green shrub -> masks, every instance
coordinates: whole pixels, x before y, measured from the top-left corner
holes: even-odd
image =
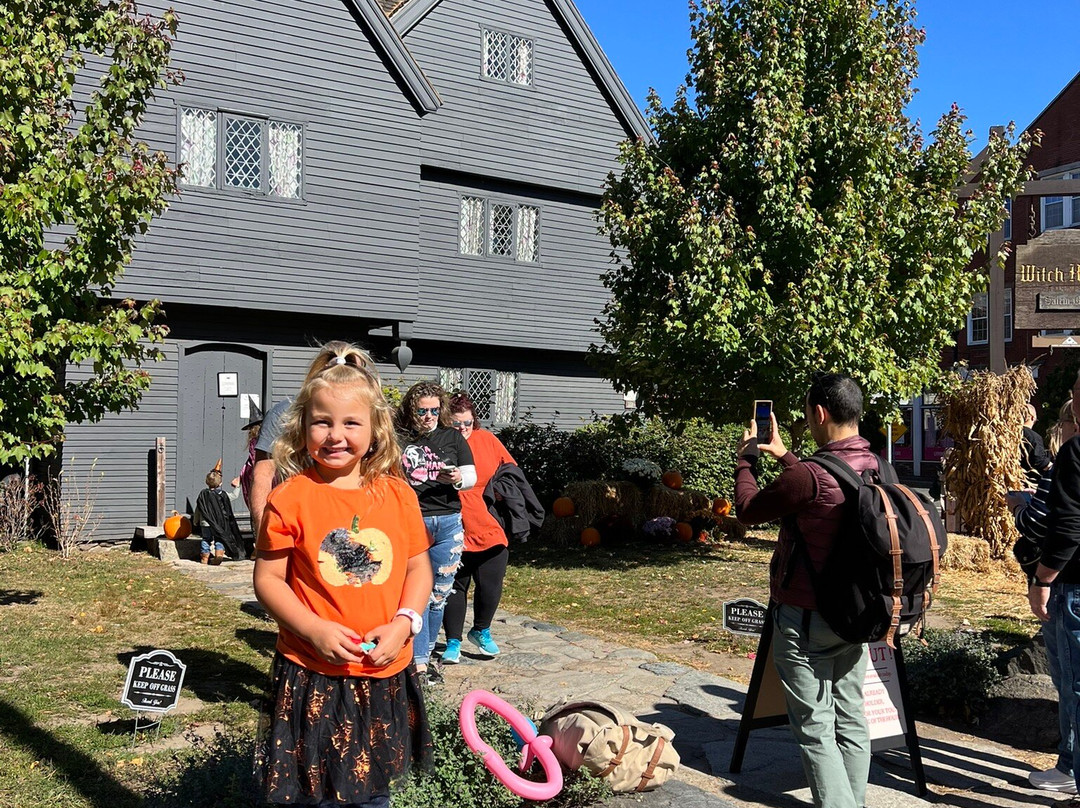
[[[713,496],[733,497],[736,450],[744,429],[744,424],[731,424],[717,427],[702,419],[669,422],[632,414],[599,418],[571,433],[562,432],[554,424],[538,425],[530,421],[502,430],[498,436],[522,468],[543,504],[548,507],[569,483],[586,479],[621,479],[623,461],[638,457],[657,463],[664,470],[677,470],[682,473],[685,486]],[[763,487],[779,474],[779,465],[770,459],[761,461],[759,482]],[[790,437],[784,432],[785,441],[790,445]]]
[[[928,629],[924,634],[925,646],[916,639],[906,639],[903,646],[911,699],[910,709],[916,713],[929,716],[955,718],[971,722],[985,706],[990,689],[1001,677],[995,666],[997,654],[989,640],[982,635],[969,632]]]
[[[167,770],[174,773],[170,778],[152,785],[147,792],[147,804],[160,808],[189,808],[194,805],[203,808],[250,808],[255,799],[255,785],[253,771],[254,727],[237,728],[227,725],[225,730],[207,739],[192,734],[190,748],[172,753],[172,765]]]
[[[469,749],[461,735],[457,707],[446,704],[442,698],[429,693],[427,704],[428,719],[435,746],[435,769],[433,773],[412,772],[392,798],[393,808],[431,808],[435,806],[452,806],[456,808],[522,808],[526,803],[498,782],[485,768],[481,758]],[[548,808],[584,808],[610,795],[611,791],[604,783],[583,773],[571,773],[564,778],[564,788],[555,798],[543,803],[527,803]],[[477,727],[482,738],[515,770],[520,756],[507,723],[490,711],[483,709],[477,712]]]

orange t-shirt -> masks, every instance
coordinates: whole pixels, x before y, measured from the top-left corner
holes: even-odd
[[[318,616],[344,625],[363,635],[373,628],[391,622],[400,606],[408,559],[427,550],[430,544],[415,494],[404,480],[382,476],[371,485],[352,490],[338,489],[323,482],[312,468],[273,489],[268,499],[257,545],[259,552],[290,550],[286,580],[302,603]],[[412,657],[411,642],[406,642],[397,658],[385,668],[367,664],[333,665],[321,657],[310,643],[281,626],[276,648],[288,659],[308,669],[331,676],[388,677],[406,668]]]
[[[502,527],[489,511],[482,494],[502,462],[517,464],[495,434],[483,429],[474,429],[467,439],[469,448],[472,452],[477,476],[476,484],[472,488],[459,492],[462,508],[461,512],[465,537],[465,551],[478,552],[500,545],[509,545]]]

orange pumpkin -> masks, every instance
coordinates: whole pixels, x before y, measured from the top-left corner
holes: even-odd
[[[662,475],[661,481],[666,487],[677,490],[682,488],[683,484],[683,478],[680,472],[676,471],[668,471]]]
[[[714,515],[723,517],[730,514],[732,507],[731,502],[725,498],[720,497],[713,501],[712,508]]]
[[[697,537],[697,542],[700,544],[708,544],[710,540],[708,532],[704,531],[700,531]]]
[[[694,529],[688,522],[677,522],[675,526],[677,541],[684,543],[688,543],[692,541],[694,537]]]
[[[583,529],[580,535],[580,543],[586,547],[593,547],[599,545],[601,542],[601,533],[595,528],[590,527]]]
[[[554,516],[561,518],[574,515],[576,508],[575,504],[571,498],[563,496],[558,498],[553,502],[552,509]]]
[[[184,539],[191,535],[192,529],[192,524],[190,520],[186,515],[182,515],[174,510],[171,516],[164,521],[163,529],[167,538],[175,540]]]

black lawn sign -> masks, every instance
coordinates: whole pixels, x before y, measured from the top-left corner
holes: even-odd
[[[757,635],[762,633],[767,613],[767,606],[749,598],[743,598],[737,600],[723,602],[723,628],[734,633]]]
[[[869,661],[864,687],[864,706],[870,731],[871,749],[874,753],[906,747],[909,754],[918,796],[926,796],[927,790],[915,720],[908,718],[906,703],[908,699],[908,683],[900,643],[893,650],[883,642],[869,643]],[[732,773],[740,772],[750,732],[755,729],[785,725],[789,723],[781,684],[772,657],[773,607],[770,603],[763,625],[750,683],[746,697],[729,768]]]
[[[169,651],[155,650],[145,654],[134,657],[130,663],[121,701],[125,705],[138,712],[149,712],[164,713],[175,708],[178,702],[186,667]]]

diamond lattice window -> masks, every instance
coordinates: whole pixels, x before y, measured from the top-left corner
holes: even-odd
[[[516,413],[518,374],[512,372],[498,371],[496,375],[494,406],[490,417],[492,425],[506,425],[514,422]]]
[[[528,85],[532,84],[533,58],[533,44],[531,40],[510,36],[508,51],[508,80],[514,84],[523,85]]]
[[[217,134],[217,115],[215,111],[195,108],[181,108],[179,161],[183,164],[182,184],[204,187],[216,187]]]
[[[460,253],[468,255],[482,255],[484,238],[484,199],[475,197],[462,197],[461,201],[460,222]]]
[[[440,368],[440,384],[447,392],[451,394],[464,389],[464,369],[460,368]]]
[[[483,30],[483,39],[482,72],[483,76],[501,81],[506,81],[508,77],[507,64],[507,54],[508,36],[500,31]]]
[[[240,118],[230,118],[226,120],[225,137],[225,182],[228,186],[251,190],[261,189],[262,133],[262,125],[260,121]]]
[[[524,205],[518,208],[518,219],[516,260],[526,262],[536,262],[538,257],[538,238],[539,208]]]
[[[301,125],[272,121],[269,125],[268,145],[269,157],[269,179],[270,193],[284,198],[299,198],[301,194],[302,180],[302,163],[303,129]]]
[[[514,207],[510,205],[492,203],[490,207],[489,224],[489,251],[491,255],[509,256],[513,254]]]

